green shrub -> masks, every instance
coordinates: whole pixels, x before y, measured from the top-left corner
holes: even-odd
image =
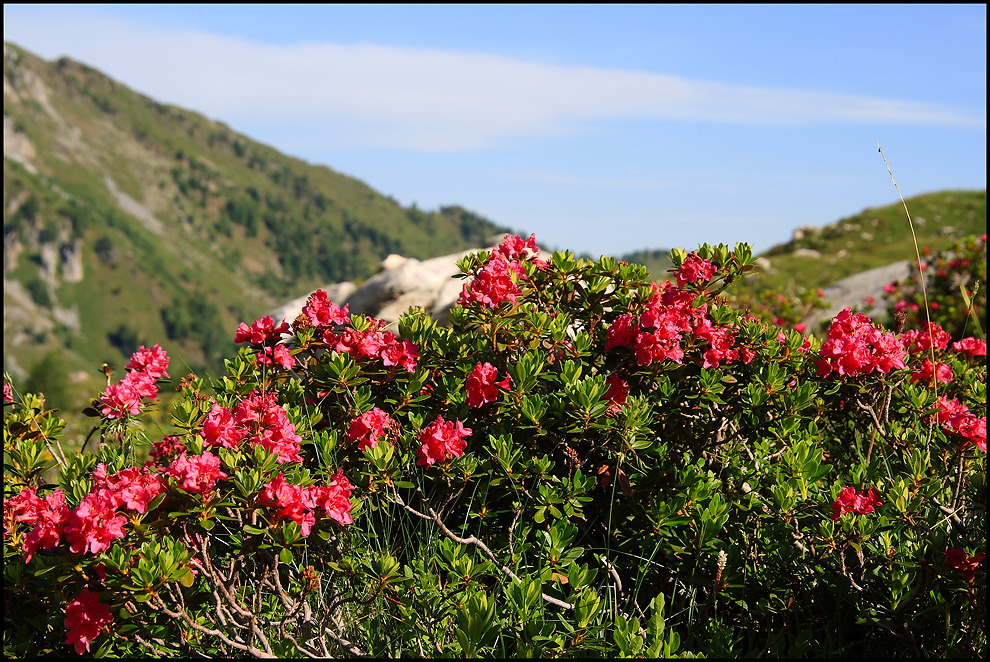
[[[544,263],[531,241],[514,238],[460,262],[467,283],[447,329],[416,309],[401,318],[397,338],[378,320],[349,315],[317,292],[291,326],[266,318],[238,327],[239,354],[226,361],[227,374],[209,386],[194,377],[183,381],[170,435],[141,428],[141,414],[168,362],[143,348],[88,412],[98,418],[99,454],[63,457],[55,444],[59,424],[32,395],[5,407],[5,654],[22,656],[91,650],[108,655],[520,656],[753,656],[760,655],[985,656],[986,368],[975,342],[956,350],[931,328],[936,360],[950,369],[926,378],[918,332],[904,339],[844,310],[822,340],[782,330],[731,309],[721,292],[753,268],[750,247],[702,246],[696,253],[670,252],[679,284],[653,285],[642,267],[557,253]],[[57,490],[40,478],[53,461],[59,465]]]

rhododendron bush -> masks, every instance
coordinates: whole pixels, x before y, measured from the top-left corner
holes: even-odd
[[[661,286],[648,281],[645,268],[609,260],[578,260],[569,252],[542,255],[533,238],[508,237],[500,247],[462,259],[463,291],[448,329],[413,309],[394,327],[349,312],[317,291],[295,320],[258,319],[235,330],[241,349],[218,378],[185,377],[167,431],[144,424],[144,417],[168,376],[169,358],[160,348],[142,349],[93,401],[95,453],[62,454],[58,439],[62,424],[40,396],[4,388],[5,655],[374,656],[979,655],[986,654],[986,347],[978,337],[954,337],[937,323],[890,330],[845,309],[821,338],[781,328],[727,306],[726,290],[754,267],[748,245],[672,252],[674,278]]]

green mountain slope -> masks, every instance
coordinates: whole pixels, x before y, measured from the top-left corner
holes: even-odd
[[[826,226],[797,228],[790,241],[776,246],[761,254],[766,260],[759,272],[743,281],[743,286],[755,291],[770,289],[784,290],[800,288],[815,289],[826,287],[848,276],[903,260],[915,260],[914,240],[902,204],[898,201],[884,207],[870,208]],[[970,235],[980,235],[986,233],[986,191],[953,190],[919,195],[905,200],[913,219],[919,247],[928,247],[933,253],[948,248],[958,239]]]
[[[884,207],[868,209],[825,226],[796,228],[789,242],[774,246],[760,255],[765,259],[756,273],[743,281],[741,286],[753,291],[802,287],[808,289],[823,288],[851,275],[902,260],[915,260],[914,243],[902,204],[898,201]],[[986,232],[986,191],[955,190],[924,194],[905,200],[914,220],[919,247],[928,247],[933,253],[948,248],[955,240],[971,234],[979,235]],[[623,261],[646,265],[654,280],[671,279],[669,249],[639,250],[620,257]],[[711,237],[708,243],[718,243],[718,237]]]
[[[374,273],[380,260],[392,252],[423,259],[479,245],[504,229],[456,205],[431,212],[403,207],[354,178],[283,155],[198,114],[158,102],[134,92],[90,67],[65,58],[48,63],[11,44],[4,44],[4,368],[23,380],[45,355],[56,352],[71,370],[88,370],[104,361],[120,366],[136,344],[161,342],[177,358],[173,375],[212,364],[231,347],[231,333],[238,321],[255,319],[283,301],[327,283],[364,278]]]

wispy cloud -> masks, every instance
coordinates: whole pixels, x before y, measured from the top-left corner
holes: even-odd
[[[499,147],[517,139],[560,136],[593,130],[596,122],[623,119],[642,119],[760,125],[881,124],[985,127],[985,113],[930,103],[850,95],[824,91],[771,89],[695,80],[652,72],[554,65],[489,54],[358,44],[308,43],[285,47],[253,43],[240,39],[197,32],[164,30],[108,18],[27,18],[5,13],[4,37],[48,57],[67,52],[159,100],[192,108],[237,126],[295,125],[307,131],[311,144],[324,148],[379,147],[434,151],[479,150]]]

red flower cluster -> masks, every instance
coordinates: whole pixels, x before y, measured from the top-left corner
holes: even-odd
[[[498,307],[501,303],[508,301],[513,304],[521,293],[517,281],[521,274],[521,265],[517,262],[511,262],[500,252],[493,252],[487,263],[470,283],[465,284],[456,304],[462,306],[472,302],[492,308]]]
[[[906,331],[901,334],[902,343],[909,353],[914,354],[925,352],[929,352],[933,347],[936,349],[945,349],[948,345],[951,339],[951,335],[945,331],[937,324],[931,323],[926,331],[912,330]]]
[[[299,524],[303,537],[308,537],[317,520],[315,510],[321,509],[331,518],[345,526],[353,521],[350,513],[351,507],[349,497],[353,488],[339,468],[329,485],[304,487],[286,482],[281,472],[259,491],[257,503],[261,506],[276,509],[274,522],[290,520]]]
[[[270,315],[256,320],[250,327],[242,321],[236,330],[234,342],[238,344],[246,342],[256,345],[261,345],[280,342],[282,335],[290,333],[289,323],[282,321],[277,327]]]
[[[948,383],[954,380],[952,368],[947,364],[943,363],[933,364],[930,359],[926,358],[923,363],[920,369],[912,374],[910,378],[911,382],[921,381],[926,384],[931,385],[936,381],[944,383]]]
[[[525,240],[518,236],[512,236],[505,234],[503,242],[495,250],[502,254],[511,262],[515,262],[524,261],[528,259],[533,261],[539,269],[543,269],[547,267],[547,263],[539,257],[540,251],[536,244],[535,234],[531,234],[529,238]]]
[[[954,399],[950,399],[941,395],[935,403],[939,410],[935,416],[937,422],[941,424],[943,429],[963,438],[966,442],[975,444],[981,451],[986,452],[986,417],[979,418],[969,410],[967,406]]]
[[[631,346],[639,366],[647,366],[668,359],[681,364],[684,354],[681,341],[685,334],[692,333],[696,337],[707,342],[711,346],[704,354],[704,368],[716,367],[723,362],[734,362],[740,358],[739,351],[734,348],[735,334],[730,327],[715,327],[707,316],[707,306],[693,307],[695,295],[668,282],[661,285],[653,284],[654,291],[643,313],[637,318],[627,314],[621,316],[607,329],[605,351],[621,346]]]
[[[100,412],[109,419],[120,418],[127,414],[136,415],[141,412],[141,398],[157,399],[158,389],[156,379],[169,376],[166,370],[170,359],[158,344],[149,350],[143,346],[133,354],[127,365],[128,373],[120,382],[108,385],[106,390],[99,399],[103,406]]]
[[[65,494],[57,488],[41,499],[33,488],[28,488],[4,502],[5,532],[21,521],[33,527],[24,540],[25,562],[29,562],[38,549],[54,549],[64,537],[73,553],[98,553],[108,548],[114,539],[125,537],[123,527],[127,519],[117,511],[124,508],[140,513],[146,512],[150,501],[167,490],[165,480],[147,470],[131,467],[108,477],[104,464],[100,464],[93,473],[94,486],[74,510],[68,510]]]
[[[145,373],[155,379],[163,377],[167,378],[171,376],[166,372],[169,363],[169,359],[165,351],[157,343],[154,347],[149,349],[141,346],[138,351],[133,354],[129,362],[126,364],[125,369]]]
[[[607,391],[603,394],[601,399],[608,400],[611,404],[609,409],[609,413],[613,414],[618,412],[625,403],[627,399],[629,391],[629,385],[616,374],[608,375],[607,381],[608,387]]]
[[[418,458],[417,465],[422,466],[444,461],[450,456],[461,457],[466,446],[465,437],[472,434],[471,430],[464,427],[460,420],[453,422],[446,421],[439,414],[435,421],[420,432],[419,441],[423,444],[417,451]]]
[[[832,517],[833,521],[838,521],[842,515],[851,512],[857,514],[866,514],[874,512],[875,507],[884,505],[879,496],[873,488],[869,489],[868,493],[861,492],[857,493],[854,487],[843,487],[837,499],[832,505]]]
[[[65,494],[58,488],[43,498],[38,496],[34,488],[28,487],[15,496],[4,500],[4,538],[18,523],[23,522],[33,527],[26,535],[23,544],[26,564],[39,549],[53,549],[59,544],[68,513]]]
[[[547,263],[539,257],[539,249],[536,244],[535,235],[531,235],[528,240],[506,234],[502,243],[492,251],[487,262],[470,283],[465,284],[456,305],[465,305],[474,302],[486,307],[495,308],[506,301],[514,304],[521,291],[518,285],[519,279],[526,279],[523,261],[532,261],[539,269],[546,269]]]
[[[3,383],[3,399],[4,403],[12,403],[13,399],[12,390],[10,384],[5,381]]]
[[[89,552],[96,554],[108,549],[114,540],[125,536],[124,525],[128,522],[124,515],[118,514],[113,504],[115,500],[99,492],[90,492],[75,509],[68,514],[64,530],[65,539],[71,551],[77,554]]]
[[[479,407],[486,403],[497,401],[501,390],[508,390],[511,379],[508,375],[500,382],[496,381],[497,377],[497,368],[487,362],[477,364],[468,377],[466,382],[467,396],[467,402],[470,407]]]
[[[833,318],[828,333],[828,339],[823,343],[816,366],[818,376],[825,377],[836,371],[841,376],[854,376],[858,374],[868,374],[875,371],[886,373],[895,368],[905,368],[906,353],[901,341],[896,335],[873,326],[869,317],[861,314],[852,314],[848,306]]]
[[[235,448],[246,440],[252,447],[260,445],[277,455],[279,463],[302,461],[300,454],[302,437],[296,433],[295,426],[289,420],[285,409],[278,404],[275,396],[253,392],[232,410],[215,403],[205,421],[202,435],[207,445],[231,449]]]
[[[127,468],[111,476],[107,476],[105,467],[101,462],[93,473],[95,484],[91,493],[98,494],[100,499],[112,505],[114,509],[124,506],[128,509],[141,514],[147,512],[148,503],[167,490],[166,482],[159,475],[151,473],[148,469],[141,469],[137,467]]]
[[[986,356],[986,341],[972,337],[968,337],[952,344],[952,349],[965,355],[970,358],[974,358],[980,356]]]
[[[701,281],[709,281],[714,277],[717,271],[715,266],[709,260],[700,258],[693,250],[677,270],[676,275],[677,283],[679,287],[683,287],[686,283],[695,283]]]
[[[968,583],[972,583],[975,579],[976,570],[985,558],[987,554],[980,552],[973,556],[969,556],[967,552],[961,547],[947,548],[944,554],[946,565],[962,575]]]
[[[378,407],[374,407],[373,409],[357,417],[351,424],[347,434],[348,441],[360,440],[357,449],[364,450],[375,447],[383,438],[387,439],[388,431],[392,429],[395,423],[389,415]]]
[[[330,301],[326,292],[321,289],[311,293],[301,312],[309,319],[313,327],[323,329],[327,328],[333,325],[346,325],[349,320],[349,311],[346,303],[342,309]]]
[[[235,343],[241,343],[248,342],[259,347],[255,356],[259,364],[273,367],[276,363],[286,370],[291,369],[296,361],[286,346],[279,343],[283,334],[291,333],[288,323],[283,320],[277,327],[270,316],[266,316],[255,321],[250,327],[244,322],[240,323],[235,334]]]
[[[98,637],[104,627],[109,625],[113,620],[109,606],[99,602],[99,595],[84,588],[79,596],[68,604],[66,608],[66,617],[64,623],[67,630],[66,644],[72,644],[79,655],[90,651],[90,643]]]
[[[339,334],[330,329],[324,331],[323,340],[334,351],[348,354],[356,360],[368,358],[379,358],[385,366],[401,366],[409,372],[414,372],[419,358],[419,348],[409,340],[399,341],[393,333],[385,330],[385,322],[379,319],[371,319],[369,327],[361,331],[348,326]]]
[[[176,479],[180,488],[188,492],[199,494],[207,494],[211,492],[218,480],[226,480],[229,476],[220,469],[221,461],[219,457],[214,455],[209,451],[204,451],[202,455],[195,455],[189,456],[185,451],[164,470],[165,474]]]
[[[732,329],[728,327],[714,327],[706,315],[694,326],[694,332],[697,337],[706,341],[710,344],[710,348],[703,354],[704,362],[702,366],[706,369],[719,366],[722,361],[731,362],[738,360],[739,356],[738,350],[734,349],[735,335]]]
[[[186,446],[181,442],[180,436],[171,435],[167,435],[157,442],[152,442],[152,448],[150,452],[150,456],[153,462],[166,463],[170,461],[186,450]]]

